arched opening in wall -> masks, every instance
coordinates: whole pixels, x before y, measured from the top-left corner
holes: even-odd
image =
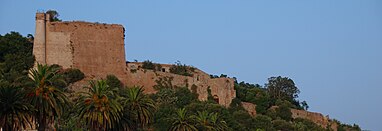
[[[219,97],[216,95],[213,96],[214,101],[218,103],[219,105]]]
[[[162,72],[165,72],[166,71],[165,68],[162,68]]]

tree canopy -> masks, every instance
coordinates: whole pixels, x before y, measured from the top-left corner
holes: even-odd
[[[50,21],[54,22],[55,21],[62,21],[62,20],[58,18],[60,16],[58,12],[55,10],[49,10],[45,13],[50,15]]]
[[[33,67],[34,63],[34,58],[32,54],[33,47],[33,43],[27,38],[16,32],[11,32],[4,35],[5,36],[0,35],[0,74],[3,78],[3,80],[8,82],[13,85],[18,86],[22,85],[22,84],[27,79],[22,79],[22,77],[27,75],[30,68]]]
[[[279,76],[277,77],[272,77],[268,78],[268,82],[266,85],[266,87],[271,98],[276,99],[286,100],[291,101],[295,98],[297,98],[299,93],[300,93],[299,89],[296,86],[293,80],[287,77],[283,77]]]

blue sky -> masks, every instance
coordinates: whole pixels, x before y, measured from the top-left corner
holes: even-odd
[[[382,130],[380,122],[382,106],[381,84],[382,78],[382,1],[378,0],[191,0],[163,0],[159,1],[147,0],[95,1],[81,1],[75,0],[55,1],[41,0],[37,1],[25,0],[1,0],[0,5],[0,34],[16,31],[24,34],[34,34],[35,22],[34,24],[35,11],[40,10],[56,9],[60,14],[60,18],[64,20],[80,20],[93,22],[112,23],[122,24],[126,29],[125,47],[126,51],[126,58],[131,61],[136,59],[140,61],[149,59],[161,63],[173,63],[178,60],[183,63],[195,66],[211,74],[226,74],[239,80],[263,85],[269,77],[281,75],[289,77],[293,79],[301,91],[299,99],[308,101],[311,111],[320,112],[346,123],[358,123],[363,129],[376,130]]]

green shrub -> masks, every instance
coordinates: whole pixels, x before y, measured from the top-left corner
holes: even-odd
[[[155,81],[157,84],[153,86],[154,89],[159,90],[163,88],[168,88],[172,89],[176,87],[172,84],[173,77],[169,77],[165,76],[166,77],[160,77],[156,80]]]
[[[274,120],[273,122],[272,120],[273,127],[277,130],[286,131],[290,131],[294,130],[294,128],[292,124],[293,123],[288,122],[284,120]]]
[[[196,94],[192,93],[187,87],[180,87],[175,89],[175,96],[179,97],[178,98],[176,102],[176,106],[179,108],[182,108],[187,105],[191,103],[192,102],[197,100],[197,98]]]
[[[85,78],[85,77],[84,73],[79,70],[80,69],[68,68],[70,69],[65,69],[62,73],[63,76],[67,84],[73,83],[81,80],[84,78]]]
[[[145,69],[156,71],[161,71],[162,67],[160,64],[154,63],[152,61],[147,60],[143,62],[142,63],[142,68]]]
[[[178,97],[176,96],[175,95],[175,91],[174,89],[166,88],[161,88],[158,92],[152,95],[152,99],[156,102],[156,104],[160,106],[160,107],[164,106],[168,107],[166,106],[172,106],[174,109],[177,101],[178,101]]]
[[[110,87],[115,88],[119,88],[123,87],[123,85],[121,81],[114,75],[107,75],[106,78],[106,82]]]
[[[253,84],[242,82],[238,83],[236,81],[234,86],[236,91],[237,99],[238,97],[241,101],[248,102],[256,104],[256,112],[259,114],[265,114],[267,110],[270,106],[270,101],[271,101],[270,97],[265,88],[263,88],[259,85],[257,84]]]
[[[264,115],[257,115],[254,119],[254,123],[252,124],[254,124],[256,129],[261,129],[269,131],[269,130],[273,130],[272,125],[272,118],[269,117]]]
[[[242,108],[241,100],[236,97],[237,98],[232,99],[232,101],[229,107],[230,110],[244,110],[243,106]]]
[[[155,68],[155,66],[153,62],[151,61],[147,60],[142,63],[142,67],[143,69],[147,69],[154,70]]]
[[[161,106],[154,114],[154,119],[153,126],[155,130],[156,131],[168,131],[172,124],[169,118],[171,118],[174,113],[176,112],[176,108],[175,108],[171,106]]]
[[[234,120],[235,124],[236,125],[229,124],[230,127],[236,128],[236,130],[247,130],[247,131],[256,129],[254,122],[254,118],[247,113],[249,112],[242,110],[237,110],[239,111],[234,111],[232,114],[231,118],[228,118]]]
[[[176,64],[171,66],[170,69],[170,73],[172,73],[185,76],[193,76],[193,72],[195,71],[195,68],[190,66],[188,66],[184,64],[182,66],[181,62],[177,61],[179,62],[176,62]]]
[[[325,131],[325,129],[313,122],[307,119],[297,118],[293,120],[294,124],[294,127],[296,131],[310,131],[308,130],[317,131]]]
[[[211,80],[212,79],[215,78],[219,78],[219,76],[215,75],[210,75]]]
[[[340,131],[361,131],[361,128],[358,126],[360,125],[354,124],[353,125],[342,123],[339,121],[335,119],[333,121],[337,123],[338,125],[337,130]]]
[[[292,119],[292,114],[290,109],[288,105],[287,104],[283,104],[279,106],[276,110],[276,112],[277,116],[284,120],[289,121]]]
[[[270,108],[270,110],[269,108],[265,114],[266,115],[273,119],[273,120],[277,119],[277,114],[275,110]]]
[[[223,74],[222,75],[221,73],[220,78],[227,78],[227,75]]]

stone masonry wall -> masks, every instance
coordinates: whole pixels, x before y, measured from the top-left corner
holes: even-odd
[[[75,22],[51,22],[45,19],[45,23],[40,21],[36,25],[36,31],[35,38],[40,41],[35,42],[36,47],[34,50],[37,62],[51,65],[52,64],[58,64],[66,68],[78,68],[88,76],[86,77],[97,78],[105,77],[108,74],[113,74],[121,78],[125,77],[125,62],[124,39],[124,30],[123,26],[115,24],[104,24],[85,22],[73,21]],[[36,19],[43,19],[41,13],[38,13]],[[41,29],[37,33],[37,27]],[[44,52],[46,53],[39,53]]]
[[[292,118],[301,118],[310,120],[315,123],[321,126],[321,127],[326,128],[327,126],[331,126],[330,127],[333,131],[337,131],[337,125],[334,121],[333,123],[328,116],[323,116],[321,113],[311,112],[303,110],[291,109],[292,114]]]
[[[329,126],[333,131],[337,131],[337,126],[339,126],[328,117],[327,116],[323,116],[321,113],[311,112],[303,110],[291,109],[292,117],[293,119],[300,118],[307,119],[311,121],[324,128],[326,128]],[[244,109],[252,116],[256,116],[256,105],[252,103],[247,102],[243,102],[241,103]],[[273,106],[269,109],[274,109],[278,108],[278,106]]]
[[[134,85],[143,86],[146,93],[154,93],[157,91],[152,87],[157,84],[155,80],[166,77],[172,78],[172,85],[180,87],[187,87],[191,90],[192,85],[197,86],[196,90],[199,96],[199,100],[205,101],[208,97],[208,91],[207,93],[208,86],[211,90],[211,95],[217,97],[219,102],[218,103],[227,107],[231,104],[232,99],[236,97],[236,92],[234,89],[234,80],[230,78],[210,78],[209,74],[206,73],[196,68],[192,76],[184,76],[171,73],[170,74],[168,70],[170,65],[165,64],[161,64],[165,71],[156,71],[139,68],[141,65],[141,63],[128,63],[127,66],[128,74],[127,72],[128,78],[126,82],[127,85]]]
[[[115,24],[105,24],[85,22],[76,21],[70,22],[50,22],[48,14],[40,13],[36,13],[36,29],[33,53],[36,57],[36,62],[49,65],[56,64],[63,66],[63,68],[76,68],[81,70],[85,74],[86,78],[82,81],[78,82],[70,87],[76,91],[82,90],[82,86],[86,86],[88,80],[104,78],[107,74],[112,74],[116,76],[127,86],[143,86],[146,93],[155,93],[153,86],[157,84],[155,80],[165,77],[173,77],[172,84],[178,86],[188,86],[190,90],[192,85],[197,86],[197,91],[200,100],[207,100],[208,95],[207,90],[209,86],[211,90],[211,94],[219,99],[219,104],[227,106],[231,103],[232,99],[236,97],[236,93],[234,89],[234,83],[233,79],[227,78],[216,78],[212,79],[208,74],[196,69],[194,77],[184,76],[169,73],[169,69],[170,65],[163,64],[162,67],[168,71],[163,72],[139,69],[134,73],[129,70],[133,68],[126,64],[124,45],[124,26]],[[140,66],[136,62],[135,66]],[[134,66],[134,63],[129,64]]]
[[[46,42],[46,60],[47,64],[58,64],[64,67],[65,68],[69,68],[73,67],[73,57],[74,59],[73,52],[73,45],[70,41],[71,37],[71,32],[65,31],[56,31],[51,29],[53,29],[58,25],[60,25],[57,23],[53,24],[49,23],[47,27]]]

